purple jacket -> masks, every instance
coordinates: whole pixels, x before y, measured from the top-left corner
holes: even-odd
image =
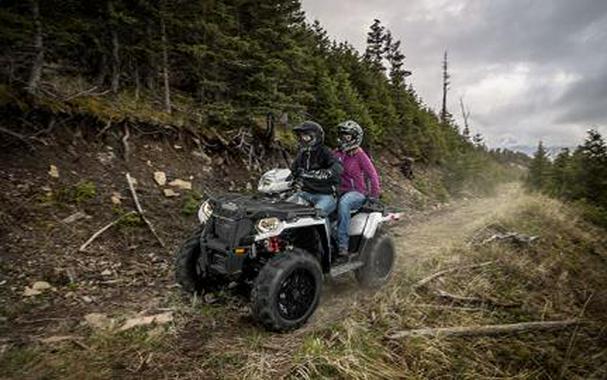
[[[380,184],[379,177],[375,168],[367,154],[359,147],[354,154],[345,153],[339,150],[334,151],[334,155],[343,164],[343,171],[341,175],[340,193],[344,193],[350,191],[357,191],[365,195],[377,198],[380,193]],[[367,191],[367,179],[370,184],[370,189]]]

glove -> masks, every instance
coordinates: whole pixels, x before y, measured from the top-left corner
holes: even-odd
[[[322,180],[326,180],[332,177],[333,176],[332,172],[328,169],[317,169],[319,170],[303,171],[300,175],[300,177],[310,179]]]

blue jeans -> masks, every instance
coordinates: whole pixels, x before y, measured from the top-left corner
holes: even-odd
[[[303,199],[308,202],[314,205],[315,208],[320,211],[321,216],[325,217],[335,210],[336,206],[336,200],[334,196],[327,194],[314,193],[304,192],[297,192],[296,196]]]
[[[366,196],[356,191],[351,191],[342,195],[339,201],[338,210],[338,241],[340,249],[344,250],[348,248],[349,238],[348,229],[351,219],[351,211],[359,209],[363,204],[365,202]]]

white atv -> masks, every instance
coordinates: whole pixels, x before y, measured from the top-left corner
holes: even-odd
[[[374,287],[383,285],[389,278],[393,268],[395,257],[394,245],[383,224],[400,219],[400,214],[387,212],[380,203],[367,204],[354,213],[349,229],[350,257],[338,257],[335,229],[336,219],[320,217],[315,207],[286,200],[292,192],[289,169],[273,169],[263,175],[259,182],[259,195],[230,194],[207,199],[201,206],[198,213],[200,225],[177,252],[175,266],[177,282],[188,292],[199,292],[221,283],[236,282],[242,286],[250,297],[253,316],[267,328],[276,331],[284,331],[297,328],[306,322],[315,310],[318,304],[324,277],[336,277],[352,271],[363,286]]]

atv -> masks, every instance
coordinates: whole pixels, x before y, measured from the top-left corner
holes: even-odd
[[[268,329],[274,331],[285,331],[298,328],[306,322],[318,305],[324,278],[335,278],[353,271],[361,286],[378,287],[387,282],[391,274],[395,258],[394,243],[384,227],[384,223],[400,219],[400,214],[388,212],[380,202],[368,203],[354,213],[349,229],[349,257],[337,256],[336,229],[336,216],[321,217],[313,206],[292,201],[293,186],[289,169],[274,169],[264,173],[259,182],[257,195],[230,194],[209,198],[202,203],[198,212],[199,226],[177,252],[175,264],[176,280],[186,292],[201,292],[221,284],[235,283],[245,290],[250,300],[253,317]]]

